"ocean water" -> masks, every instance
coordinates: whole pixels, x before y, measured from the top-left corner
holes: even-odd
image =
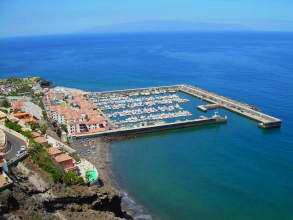
[[[186,129],[143,135],[126,140],[112,143],[113,171],[121,187],[156,219],[245,220],[293,220],[293,61],[293,33],[209,33],[177,33],[78,35],[0,39],[0,78],[16,76],[39,75],[53,81],[57,85],[73,87],[95,91],[186,83],[192,84],[256,106],[265,112],[283,120],[282,129],[266,130],[258,129],[256,123],[240,116],[223,110],[220,114],[226,114],[229,119],[226,125]]]

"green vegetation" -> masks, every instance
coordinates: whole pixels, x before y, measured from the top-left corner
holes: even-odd
[[[27,131],[22,131],[21,134],[26,137],[30,139],[31,137],[32,139],[32,136],[31,131],[25,130]]]
[[[30,154],[32,161],[45,171],[50,174],[55,183],[60,182],[62,182],[68,185],[84,184],[82,177],[78,176],[75,172],[71,171],[65,173],[61,167],[55,163],[48,153],[45,146],[41,144],[36,143],[32,138],[32,135],[30,131],[23,131],[21,126],[15,122],[9,121],[11,120],[6,120],[5,122],[5,126],[19,133],[20,133],[29,139],[30,147]],[[44,131],[47,129],[46,124],[42,125],[40,125],[36,123],[30,125],[36,129],[39,129]]]
[[[8,127],[8,128],[13,130],[19,133],[22,133],[22,127],[20,125],[15,122],[13,122],[7,119],[5,122],[5,126]]]
[[[36,131],[40,129],[40,127],[39,123],[36,122],[32,122],[31,121],[30,126],[33,131]]]
[[[0,106],[6,108],[10,108],[11,106],[8,100],[6,98],[1,101]]]
[[[46,110],[45,112],[45,107],[43,102],[41,98],[39,105],[40,106],[42,110],[43,118],[46,120],[48,120]]]
[[[15,96],[23,94],[28,94],[33,95],[33,92],[32,87],[41,80],[40,79],[39,77],[17,78],[11,77],[13,78],[3,79],[5,80],[0,80],[0,85],[4,85],[9,87],[12,91],[8,93],[4,94],[10,96]]]
[[[53,179],[55,183],[60,182],[62,181],[63,173],[61,167],[57,166],[49,155],[47,151],[43,145],[37,143],[32,140],[30,142],[31,149],[30,151],[30,155],[34,163],[35,163],[41,168],[45,171],[49,173]]]
[[[33,161],[35,163],[41,168],[45,171],[49,173],[53,179],[55,183],[60,182],[62,182],[69,186],[74,185],[80,184],[84,184],[83,178],[77,175],[74,171],[70,171],[66,173],[62,170],[62,168],[57,165],[49,155],[47,151],[44,146],[33,141],[31,141],[31,149],[30,154]]]
[[[48,125],[44,123],[45,124],[41,124],[40,126],[40,130],[42,134],[45,134],[48,129]]]
[[[83,178],[79,176],[73,171],[69,171],[66,173],[65,174],[63,178],[64,183],[67,185],[71,185],[84,184]]]
[[[20,125],[15,122],[9,121],[11,120],[6,120],[5,122],[5,126],[19,133],[20,133],[29,139],[31,149],[30,154],[33,161],[35,163],[39,165],[39,167],[48,172],[52,177],[55,183],[56,182],[60,182],[62,179],[62,169],[56,165],[54,163],[50,156],[49,156],[47,151],[44,146],[35,142],[32,138],[31,132],[29,131],[22,131],[22,129]]]
[[[1,109],[1,111],[7,114],[10,112],[6,109]]]
[[[31,132],[29,131],[23,131],[21,126],[18,123],[14,122],[11,121],[7,119],[5,122],[5,126],[8,128],[17,132],[28,138],[31,138],[32,136]]]
[[[42,100],[43,94],[33,94],[32,97],[32,102],[41,107],[43,107],[42,102]]]
[[[61,129],[67,133],[68,132],[67,127],[65,124],[61,124]]]
[[[41,131],[42,134],[45,134],[48,128],[48,125],[47,124],[43,122],[43,123],[32,122],[31,121],[30,126],[33,131]]]

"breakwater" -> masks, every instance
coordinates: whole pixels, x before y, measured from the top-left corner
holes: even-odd
[[[73,137],[77,138],[90,137],[111,136],[115,136],[135,134],[147,133],[166,130],[184,128],[199,126],[203,125],[216,124],[220,124],[228,122],[226,117],[216,116],[214,116],[209,118],[207,117],[200,118],[193,120],[178,121],[178,122],[160,124],[143,126],[144,127],[128,128],[124,128],[112,130],[107,131],[103,132],[88,134],[84,134],[76,135]]]
[[[216,104],[228,110],[236,113],[256,121],[259,122],[259,126],[263,128],[267,128],[280,127],[282,122],[280,119],[271,116],[263,113],[259,111],[254,107],[247,104],[242,103],[223,96],[218,95],[214,93],[209,92],[200,88],[188,85],[181,85],[177,87],[179,91],[183,92],[201,99],[213,104]]]

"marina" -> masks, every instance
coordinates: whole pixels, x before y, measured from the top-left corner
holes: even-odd
[[[102,111],[111,122],[114,128],[131,128],[141,126],[164,123],[164,120],[171,120],[179,118],[181,119],[192,116],[192,113],[186,110],[181,105],[190,101],[188,99],[180,97],[176,90],[167,88],[155,88],[153,89],[147,89],[112,92],[100,93],[94,93],[89,95],[89,99]]]
[[[146,132],[168,128],[174,128],[194,126],[201,124],[222,123],[228,120],[226,116],[220,116],[217,112],[212,116],[201,115],[197,116],[183,106],[190,102],[190,99],[182,94],[186,94],[191,98],[195,98],[203,103],[194,107],[206,114],[210,110],[215,110],[220,108],[224,108],[230,111],[259,122],[259,127],[266,128],[281,127],[281,120],[258,111],[256,107],[218,95],[196,87],[187,85],[176,85],[174,86],[168,86],[122,90],[102,92],[97,92],[87,93],[88,100],[93,103],[109,122],[111,126],[109,130],[97,133],[74,135],[77,137],[91,135],[107,135],[142,132]]]

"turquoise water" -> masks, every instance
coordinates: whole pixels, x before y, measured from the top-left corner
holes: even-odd
[[[182,33],[170,34],[146,34],[57,36],[30,38],[0,39],[0,77],[34,75],[40,75],[54,81],[58,85],[68,86],[91,90],[105,90],[185,83],[192,84],[255,105],[267,113],[281,118],[284,122],[281,129],[265,131],[258,128],[256,123],[240,116],[225,111],[221,112],[228,115],[230,121],[225,125],[179,130],[145,135],[112,144],[113,169],[119,183],[138,203],[143,205],[156,219],[218,219],[228,220],[293,219],[293,97],[293,34],[287,33]]]

